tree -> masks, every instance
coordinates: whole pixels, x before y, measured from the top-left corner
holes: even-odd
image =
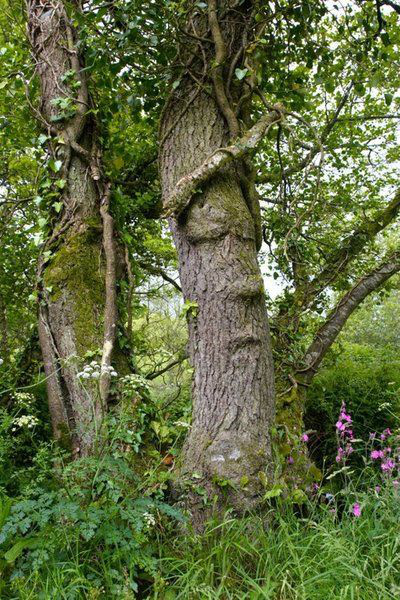
[[[40,284],[39,307],[39,334],[46,372],[49,403],[55,437],[71,433],[75,452],[83,455],[92,451],[96,436],[101,426],[109,394],[111,359],[115,341],[117,316],[116,301],[116,256],[112,217],[109,211],[111,188],[103,173],[102,154],[82,51],[78,44],[77,32],[72,23],[72,16],[62,1],[53,2],[28,0],[27,7],[29,41],[41,86],[40,110],[35,112],[45,132],[49,156],[47,176],[42,184],[44,202],[48,203],[50,216],[48,235],[43,247],[38,269]],[[99,385],[96,381],[83,386],[77,375],[89,353],[95,354],[101,349],[101,373]],[[80,10],[80,2],[73,2],[73,10]]]
[[[247,155],[253,146],[250,135],[244,138],[245,151],[236,156],[234,146],[240,149],[240,136],[245,130],[247,103],[244,83],[233,74],[246,61],[245,48],[256,38],[255,7],[246,2],[237,6],[233,3],[210,1],[207,9],[189,6],[180,40],[179,55],[184,57],[185,67],[179,82],[169,96],[162,115],[160,131],[160,153],[163,199],[178,254],[180,279],[187,309],[189,332],[189,356],[195,372],[193,386],[193,423],[183,451],[181,477],[204,486],[211,495],[218,490],[218,483],[230,481],[229,501],[237,508],[249,508],[259,503],[261,484],[260,473],[273,473],[269,429],[274,417],[274,378],[263,283],[257,260],[261,239],[259,206],[255,195],[253,170]],[[276,112],[263,124],[262,131],[280,117]]]
[[[392,56],[399,34],[397,21],[392,17],[385,22],[385,31],[379,27],[375,6],[365,3],[361,8],[351,4],[338,16],[334,29],[331,21],[322,21],[321,26],[327,48],[315,70],[309,70],[293,63],[292,72],[297,73],[296,88],[302,90],[303,102],[309,109],[306,120],[301,114],[280,125],[276,148],[266,148],[267,156],[259,180],[267,199],[265,211],[265,236],[273,255],[271,268],[286,280],[285,290],[275,303],[272,324],[278,392],[278,438],[283,462],[299,448],[307,390],[320,366],[324,356],[338,336],[348,318],[366,297],[383,285],[399,270],[396,228],[400,207],[400,198],[394,164],[400,152],[393,125],[397,118],[395,97],[398,86],[397,73],[392,70]],[[303,446],[296,457],[300,474],[296,482],[301,481],[310,465]],[[332,291],[341,299],[332,305]],[[344,31],[348,31],[347,44],[342,41]],[[340,41],[340,51],[335,51]]]

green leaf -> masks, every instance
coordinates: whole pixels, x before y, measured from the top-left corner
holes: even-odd
[[[385,93],[384,96],[386,105],[389,106],[391,103],[393,98],[393,94],[387,93]]]
[[[246,75],[248,73],[248,69],[246,68],[242,69],[238,68],[235,69],[235,74],[238,80],[242,80]]]
[[[282,493],[283,490],[282,489],[279,485],[274,485],[271,489],[264,494],[264,500],[271,499],[269,498],[279,497]]]
[[[22,539],[18,541],[13,545],[11,549],[7,551],[4,555],[5,560],[10,563],[14,562],[22,553],[26,549],[32,549],[38,547],[42,543],[39,537],[30,538]]]
[[[55,160],[55,162],[52,158],[49,162],[49,166],[52,171],[56,173],[57,172],[61,169],[62,165],[62,161],[60,160]]]

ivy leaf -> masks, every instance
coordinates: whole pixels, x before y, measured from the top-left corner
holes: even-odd
[[[235,74],[238,80],[242,80],[246,75],[248,71],[248,69],[246,68],[242,69],[238,68],[235,69]]]
[[[49,166],[52,171],[56,173],[57,172],[61,169],[62,165],[62,161],[60,160],[55,160],[55,162],[52,158],[49,162]]]

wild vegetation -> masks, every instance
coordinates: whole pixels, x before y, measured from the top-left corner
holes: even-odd
[[[156,599],[385,600],[399,598],[400,445],[399,164],[399,88],[400,4],[390,0],[268,0],[149,0],[0,0],[0,598],[11,599],[151,598]]]

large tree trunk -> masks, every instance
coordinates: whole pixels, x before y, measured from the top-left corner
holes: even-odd
[[[274,417],[274,377],[263,282],[257,261],[256,238],[257,226],[245,198],[239,173],[242,166],[236,162],[219,170],[192,195],[189,207],[177,218],[171,217],[169,222],[178,254],[180,278],[187,307],[189,330],[189,357],[194,368],[193,391],[193,423],[183,450],[180,478],[205,487],[210,496],[221,492],[221,483],[228,492],[227,502],[240,510],[255,507],[260,498],[262,474],[272,474],[270,427]],[[225,146],[229,140],[228,128],[218,102],[185,80],[174,93],[164,110],[161,127],[161,169],[164,203],[167,208],[175,186],[181,178],[190,174],[218,149]]]
[[[59,438],[65,434],[72,437],[75,453],[83,455],[91,452],[102,423],[108,392],[109,375],[104,368],[100,381],[89,380],[85,383],[77,377],[89,353],[96,358],[102,356],[103,367],[109,365],[114,342],[116,323],[115,298],[115,261],[112,234],[112,219],[108,213],[109,187],[101,172],[101,162],[96,133],[96,125],[92,117],[87,114],[91,104],[83,61],[77,46],[77,36],[63,2],[44,2],[40,0],[29,0],[27,4],[29,38],[41,85],[41,104],[38,117],[50,137],[48,147],[51,158],[49,173],[53,171],[51,193],[61,188],[57,199],[63,208],[57,212],[49,206],[52,217],[51,230],[45,243],[39,267],[40,303],[39,332],[46,373],[49,403],[55,437]],[[74,3],[79,10],[79,2]]]

